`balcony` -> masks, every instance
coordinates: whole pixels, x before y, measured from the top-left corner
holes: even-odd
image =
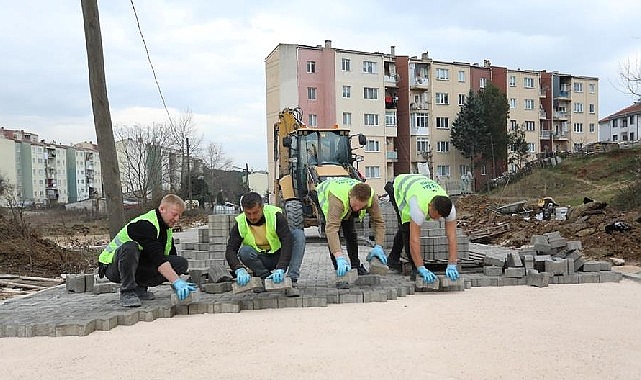
[[[427,127],[418,127],[412,126],[410,131],[411,135],[422,136],[428,136],[429,134],[429,128]]]
[[[387,151],[386,154],[386,158],[388,162],[397,162],[398,160],[398,155],[396,151]]]
[[[396,87],[398,82],[399,78],[398,74],[389,74],[384,75],[384,85],[387,86]]]
[[[552,131],[548,130],[541,130],[540,137],[541,140],[567,140],[569,137],[567,132],[556,132],[552,133]]]
[[[568,115],[567,112],[561,111],[562,112],[556,111],[558,112],[554,112],[554,119],[561,120],[566,120],[568,119]]]
[[[546,96],[546,90],[542,89],[540,89],[539,93],[539,97],[541,98],[545,98]]]
[[[410,103],[410,109],[413,110],[428,110],[429,108],[429,103],[425,102],[413,102],[415,103]]]
[[[411,78],[410,83],[411,87],[426,89],[430,88],[429,87],[429,79],[424,77],[416,76]]]
[[[540,110],[539,114],[539,118],[542,119],[546,119],[547,117],[547,115],[545,111],[544,110]]]
[[[570,99],[570,95],[569,91],[560,91],[558,97],[557,95],[557,99],[565,99],[569,100]]]

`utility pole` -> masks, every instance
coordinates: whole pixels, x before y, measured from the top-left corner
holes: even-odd
[[[97,0],[81,0],[84,23],[84,27],[88,65],[89,81],[97,143],[99,150],[104,192],[108,213],[108,220],[110,237],[114,237],[125,223],[120,175],[117,158],[108,101],[104,69],[104,60]]]
[[[189,207],[187,208],[191,209],[192,191],[191,182],[190,161],[190,149],[189,138],[186,138],[186,144],[187,166],[187,183],[188,191]]]

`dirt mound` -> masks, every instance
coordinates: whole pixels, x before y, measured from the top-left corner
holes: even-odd
[[[62,248],[54,242],[41,236],[37,231],[28,224],[7,216],[0,215],[0,234],[3,238],[3,242],[0,246],[0,273],[8,273],[27,276],[58,277],[63,273],[78,273],[82,271],[90,271],[95,265],[94,257],[96,253],[85,249],[73,250]]]
[[[514,199],[494,198],[482,195],[470,195],[459,198],[456,204],[459,224],[468,234],[476,230],[502,224],[509,224],[509,231],[486,238],[484,243],[513,247],[518,247],[530,244],[531,235],[559,231],[561,236],[569,240],[578,240],[582,243],[584,255],[591,258],[600,259],[611,257],[624,258],[628,263],[635,264],[641,263],[641,208],[636,209],[623,213],[607,205],[603,207],[593,207],[588,204],[569,209],[568,220],[539,220],[535,219],[536,201],[530,201],[526,203],[524,208],[533,212],[510,215],[503,215],[494,211],[498,206],[515,202]],[[611,225],[616,222],[621,222],[631,229],[621,231],[617,230],[606,232],[606,226]]]

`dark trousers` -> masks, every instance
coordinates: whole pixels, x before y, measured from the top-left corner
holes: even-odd
[[[260,253],[250,246],[242,246],[239,250],[238,256],[243,264],[247,266],[253,272],[256,277],[266,278],[270,275],[272,270],[275,269],[280,258],[280,249],[271,254]]]
[[[114,261],[106,267],[105,276],[112,282],[121,283],[121,291],[133,291],[137,286],[146,287],[153,287],[161,284],[168,280],[158,271],[158,267],[154,264],[140,261],[140,252],[135,242],[126,242],[116,250]],[[179,275],[188,273],[188,263],[186,259],[180,256],[170,255],[167,258],[175,272]]]
[[[340,231],[341,229],[343,234],[351,266],[354,269],[358,268],[361,264],[358,255],[358,238],[355,227],[355,223],[354,219],[356,214],[352,213],[349,218],[341,221]],[[330,250],[330,257],[335,270],[337,268],[336,260],[331,251]]]
[[[404,223],[401,222],[401,215],[394,195],[393,182],[389,181],[384,188],[389,196],[389,199],[396,213],[398,227],[394,238],[393,245],[388,258],[389,265],[393,266],[400,265],[400,260],[403,249],[405,249],[406,257],[411,264],[413,269],[415,269],[415,265],[411,257],[410,251],[409,230],[410,222]]]

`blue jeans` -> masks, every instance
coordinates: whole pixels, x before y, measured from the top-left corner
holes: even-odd
[[[248,267],[257,277],[266,278],[276,266],[280,258],[280,250],[272,254],[267,254],[261,253],[249,246],[242,246],[239,250],[238,255],[242,263]],[[303,229],[292,230],[293,240],[292,255],[288,267],[288,275],[293,280],[298,280],[300,267],[304,255],[305,245],[305,238]]]

